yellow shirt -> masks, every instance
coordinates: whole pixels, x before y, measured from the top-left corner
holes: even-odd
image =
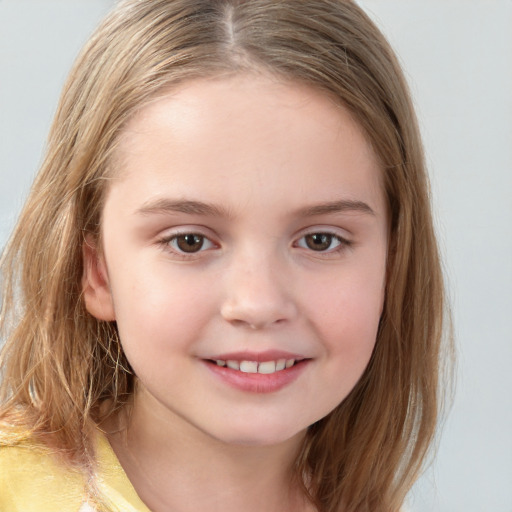
[[[87,502],[84,493],[84,482],[82,476],[60,465],[48,451],[42,450],[27,442],[16,446],[0,448],[0,512],[95,512]],[[97,442],[98,472],[97,478],[98,486],[105,497],[116,506],[113,512],[150,512],[138,496],[125,473],[105,436],[100,434]]]

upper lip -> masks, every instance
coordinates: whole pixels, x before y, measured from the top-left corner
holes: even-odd
[[[261,362],[274,361],[282,359],[288,360],[293,359],[297,361],[307,359],[302,355],[280,350],[268,350],[263,352],[241,351],[218,354],[205,359],[228,361],[226,360],[239,361],[248,361]]]

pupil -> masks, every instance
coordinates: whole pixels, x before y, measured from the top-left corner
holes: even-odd
[[[327,249],[331,245],[332,239],[332,235],[324,234],[314,234],[306,236],[306,243],[309,248],[313,250],[318,251]]]
[[[199,251],[203,244],[203,237],[198,235],[191,234],[181,235],[183,236],[178,237],[177,242],[178,248],[184,252],[190,253]]]

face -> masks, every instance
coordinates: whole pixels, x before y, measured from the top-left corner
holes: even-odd
[[[349,393],[365,370],[373,349],[384,298],[387,245],[387,215],[378,162],[361,131],[347,111],[315,89],[262,76],[245,76],[189,82],[141,110],[123,132],[117,156],[117,172],[108,190],[103,213],[101,254],[90,247],[85,250],[86,266],[84,293],[88,310],[100,319],[116,320],[123,348],[139,380],[134,409],[150,411],[164,423],[198,431],[223,442],[255,445],[274,444],[290,439],[333,410]]]

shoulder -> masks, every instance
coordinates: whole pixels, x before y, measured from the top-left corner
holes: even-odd
[[[83,500],[84,485],[81,475],[61,465],[51,451],[28,441],[24,441],[13,446],[0,446],[0,512],[44,512],[79,511]]]

